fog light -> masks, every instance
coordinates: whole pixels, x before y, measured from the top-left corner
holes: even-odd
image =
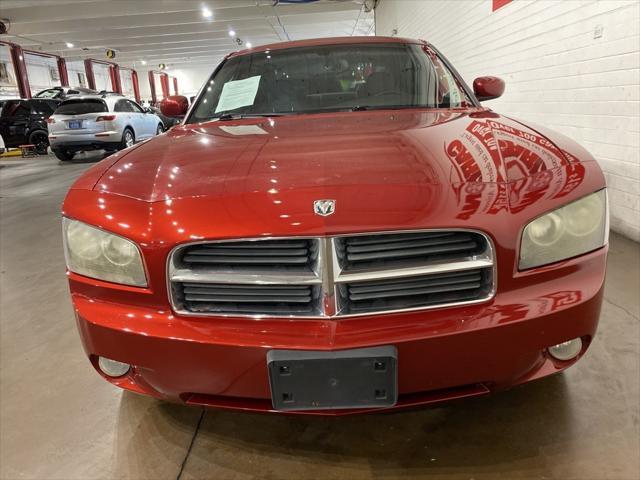
[[[99,357],[98,363],[100,370],[108,376],[113,377],[119,377],[124,375],[130,370],[130,365],[125,363],[120,362],[110,359],[103,357]]]
[[[582,341],[579,337],[574,339],[552,346],[548,348],[549,353],[555,358],[559,360],[565,361],[570,360],[574,358],[581,352],[582,348]]]

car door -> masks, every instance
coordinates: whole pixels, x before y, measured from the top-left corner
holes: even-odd
[[[139,122],[144,132],[144,138],[148,138],[154,135],[155,131],[155,128],[151,126],[151,123],[155,123],[152,116],[148,115],[140,106],[131,100],[127,100],[128,104],[134,115]]]
[[[119,99],[114,106],[114,112],[117,113],[119,128],[125,129],[123,128],[128,125],[132,127],[134,131],[136,141],[144,138],[144,130],[138,119],[134,115],[128,101],[125,99]]]
[[[29,123],[31,111],[27,101],[23,100],[8,100],[5,104],[0,115],[0,132],[7,147],[16,147],[27,142],[27,131]]]
[[[47,131],[47,126],[46,119],[53,114],[55,107],[52,106],[49,101],[43,100],[31,100],[30,104],[31,110],[31,120],[28,127],[29,133],[35,130],[42,130]]]

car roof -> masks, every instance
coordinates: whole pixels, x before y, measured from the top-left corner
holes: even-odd
[[[135,100],[128,98],[121,94],[113,93],[107,93],[109,94],[97,95],[99,94],[83,95],[76,95],[63,100],[63,103],[71,102],[78,103],[83,101],[96,100],[102,101],[106,103],[110,111],[118,100],[128,100],[136,103]]]
[[[399,37],[369,36],[354,36],[352,37],[337,37],[321,38],[302,40],[273,43],[245,49],[229,54],[227,58],[271,50],[276,50],[292,48],[333,45],[366,44],[396,43],[413,44],[426,44],[426,41]]]
[[[8,99],[2,100],[3,103],[12,102],[19,102],[29,104],[35,102],[50,102],[58,104],[60,101],[59,99],[49,98],[37,98],[25,99],[17,98],[15,99]]]

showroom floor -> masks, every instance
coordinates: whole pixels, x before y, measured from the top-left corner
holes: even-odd
[[[604,479],[636,479],[640,477],[640,323],[640,246],[614,234],[611,239],[608,280],[599,335],[585,358],[566,373],[495,395],[407,413],[326,419],[232,413],[173,405],[121,391],[102,380],[84,358],[74,324],[64,273],[59,208],[68,185],[92,163],[59,164],[53,157],[0,160],[0,253],[1,257],[0,384],[0,478],[58,479],[119,478],[313,479],[426,478],[469,479],[521,478]]]

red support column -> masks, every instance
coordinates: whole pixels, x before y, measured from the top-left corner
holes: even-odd
[[[67,71],[65,58],[59,57],[57,59],[57,63],[59,74],[61,85],[62,86],[69,86],[68,72]]]
[[[160,73],[161,82],[161,86],[163,94],[163,98],[167,98],[170,94],[169,87],[169,83],[168,78],[169,80],[168,74],[164,73]]]
[[[173,77],[173,81],[174,95],[178,95],[179,94],[178,89],[178,81],[176,77]]]
[[[23,49],[18,45],[12,44],[8,47],[10,48],[10,53],[15,73],[19,91],[21,98],[31,99],[31,94],[24,54]]]
[[[85,59],[84,62],[86,76],[87,80],[88,88],[95,90],[96,88],[95,77],[94,77],[92,60],[90,59]]]
[[[112,64],[110,67],[110,72],[112,87],[113,91],[117,93],[122,93],[122,90],[120,77],[119,66],[116,64]]]
[[[154,75],[153,71],[149,70],[148,75],[150,85],[151,99],[153,104],[155,105],[157,101],[155,86]]]
[[[131,73],[134,95],[137,102],[140,103],[141,101],[139,86],[139,82],[137,72],[136,70],[132,70]]]

